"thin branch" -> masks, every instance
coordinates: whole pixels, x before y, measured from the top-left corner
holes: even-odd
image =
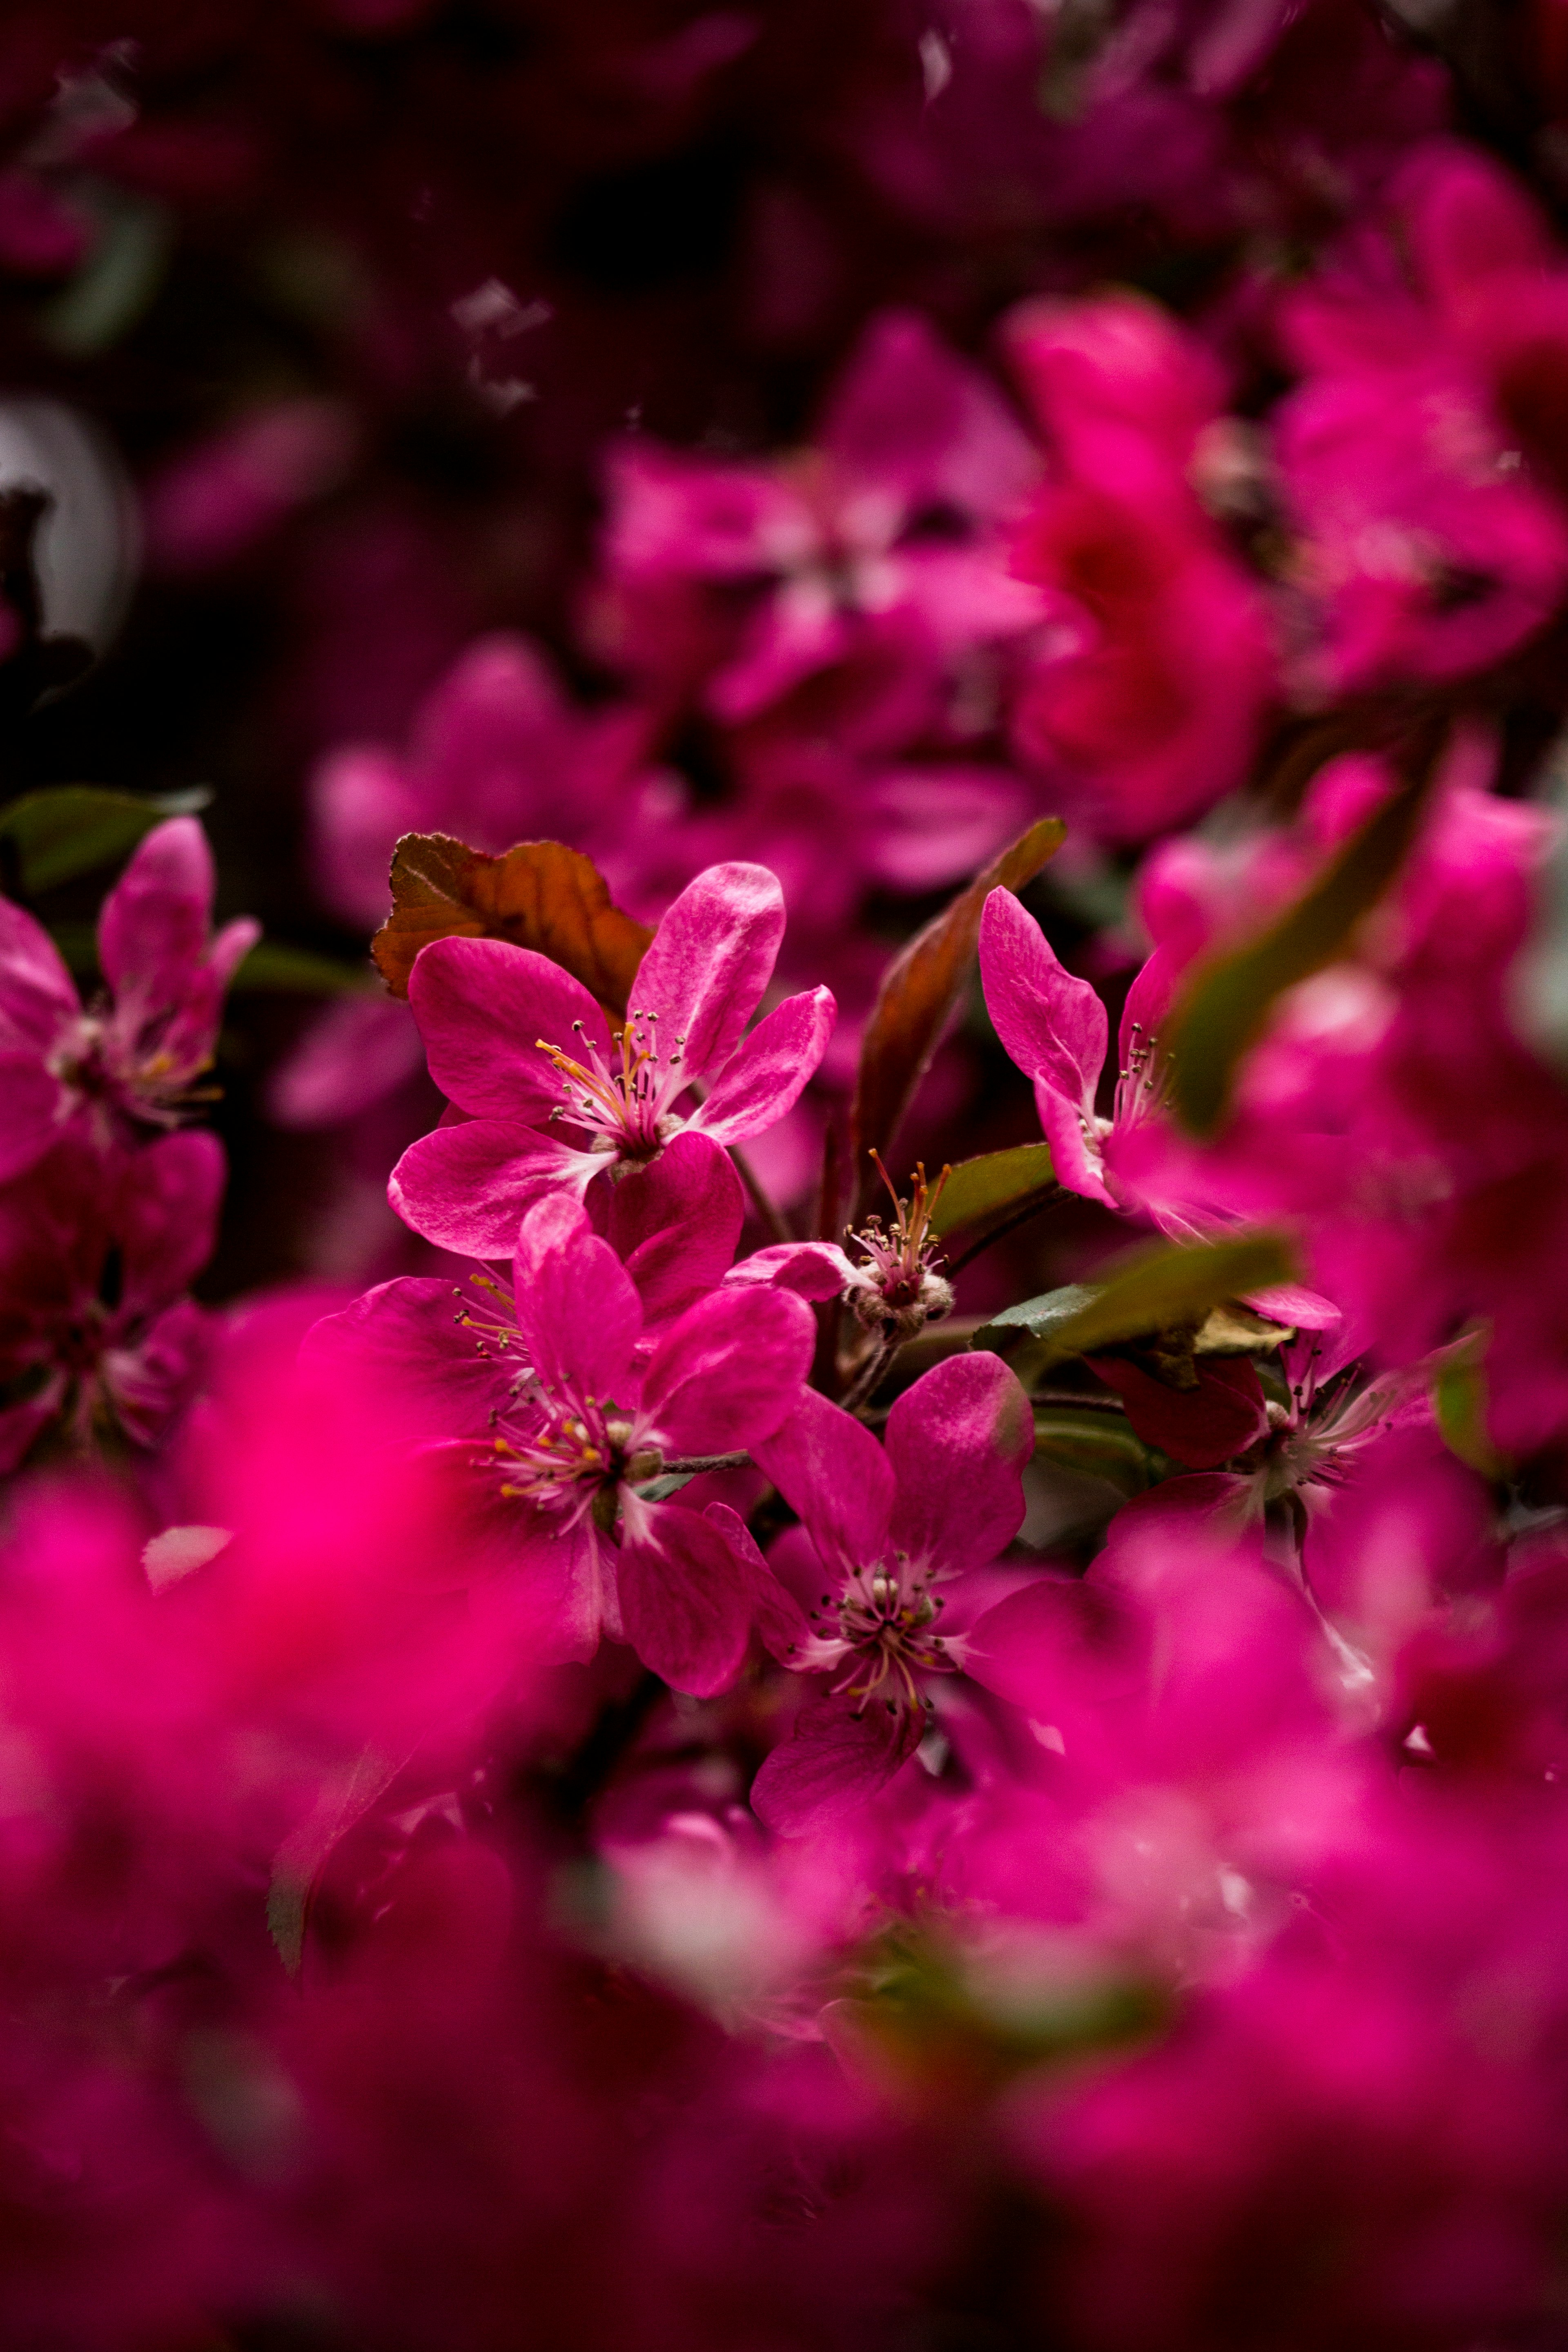
[[[897,1334],[879,1340],[869,1360],[838,1402],[846,1411],[854,1412],[872,1396],[886,1372],[901,1342]]]
[[[1026,1223],[1060,1197],[1062,1187],[1054,1181],[1050,1188],[1039,1197],[1026,1203],[975,1242],[956,1259],[947,1262],[946,1276],[951,1280],[992,1244]]]
[[[774,1244],[790,1244],[795,1238],[780,1213],[769,1197],[745,1155],[732,1144],[730,1148],[731,1156],[752,1200],[753,1205]]]
[[[721,1454],[679,1457],[664,1462],[658,1474],[660,1477],[678,1475],[692,1475],[752,1466],[752,1458],[748,1452],[742,1450]]]

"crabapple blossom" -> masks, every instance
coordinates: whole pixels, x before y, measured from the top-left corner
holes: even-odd
[[[708,870],[682,891],[658,929],[635,978],[633,1006],[613,1035],[605,1013],[581,983],[541,954],[493,940],[437,940],[416,959],[409,993],[436,1077],[465,1118],[440,1128],[405,1152],[391,1180],[392,1202],[413,1228],[445,1246],[483,1257],[505,1253],[523,1207],[557,1189],[583,1196],[597,1176],[615,1177],[655,1160],[677,1136],[693,1130],[728,1146],[766,1130],[793,1106],[826,1051],[836,1007],[826,987],[786,999],[746,1033],[771,976],[784,923],[778,883],[762,868],[734,864]],[[704,1089],[698,1102],[682,1107],[693,1088]]]

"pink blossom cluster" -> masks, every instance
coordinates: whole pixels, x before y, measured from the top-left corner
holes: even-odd
[[[1005,884],[978,908],[978,983],[1002,1047],[1035,1091],[1034,1216],[1090,1201],[1103,1234],[1079,1283],[999,1316],[970,1313],[942,1198],[1016,1146],[901,1196],[891,1226],[767,1236],[745,1153],[793,1109],[828,1051],[835,1005],[825,987],[768,1003],[786,919],[780,880],[756,863],[710,865],[672,899],[616,1017],[551,955],[496,937],[438,938],[416,958],[409,1002],[447,1111],[392,1173],[393,1205],[444,1257],[347,1301],[299,1290],[210,1316],[177,1297],[210,1243],[218,1147],[187,1121],[245,922],[210,940],[211,867],[195,819],[156,826],[105,901],[98,938],[108,991],[84,1011],[40,925],[7,901],[7,1332],[18,1379],[1,1605],[7,2334],[27,2346],[130,2347],[278,2329],[323,2345],[850,2345],[914,2324],[1093,2347],[1550,2341],[1568,2171],[1562,1724],[1568,1703],[1568,1554],[1548,1468],[1568,1431],[1568,1392],[1549,1240],[1568,1100],[1516,1034],[1508,989],[1551,819],[1491,790],[1489,746],[1463,730],[1414,784],[1373,752],[1328,761],[1290,823],[1161,842],[1140,879],[1149,936],[1108,1071],[1109,1012]],[[1340,954],[1280,994],[1212,1140],[1179,1116],[1184,994],[1227,943],[1289,913],[1414,790],[1426,794],[1394,880]],[[1193,1311],[1063,1325],[1141,1276],[1120,1235],[1190,1269],[1267,1230],[1292,1253]]]
[[[123,658],[196,709],[226,697],[212,809],[81,787],[53,608],[71,484],[0,483],[0,2352],[1558,2352],[1568,2344],[1568,10],[1244,0],[699,6],[685,0],[288,0],[222,10],[24,0],[0,25],[0,352],[89,408],[106,316],[150,581]]]

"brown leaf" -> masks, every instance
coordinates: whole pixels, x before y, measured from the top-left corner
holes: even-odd
[[[963,988],[974,955],[984,901],[994,887],[1022,888],[1058,850],[1068,830],[1059,818],[1040,819],[1002,853],[901,950],[886,973],[863,1041],[852,1121],[856,1191],[864,1197],[876,1180],[868,1178],[868,1151],[874,1147],[887,1159],[897,1131]]]
[[[395,997],[406,998],[412,964],[424,945],[445,937],[496,938],[535,950],[579,979],[612,1015],[625,1014],[632,982],[652,933],[614,905],[604,879],[587,857],[557,842],[523,843],[495,857],[445,835],[411,834],[397,842],[391,868],[393,910],[372,941],[372,956]]]

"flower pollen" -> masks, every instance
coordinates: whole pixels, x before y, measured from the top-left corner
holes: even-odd
[[[608,1060],[588,1040],[582,1022],[573,1024],[588,1060],[580,1060],[542,1037],[535,1042],[566,1081],[562,1099],[550,1117],[588,1131],[591,1150],[639,1164],[654,1158],[678,1128],[672,1107],[684,1088],[684,1036],[676,1038],[674,1051],[665,1060],[658,1040],[658,1013],[632,1011],[625,1026],[614,1032],[612,1055]]]
[[[830,1668],[847,1667],[831,1695],[853,1699],[858,1713],[875,1702],[896,1715],[930,1705],[916,1678],[917,1674],[956,1672],[957,1664],[941,1633],[933,1631],[945,1602],[931,1593],[925,1573],[910,1570],[907,1556],[900,1553],[893,1564],[855,1569],[836,1604],[825,1594],[822,1608],[808,1612],[815,1627],[827,1619],[837,1630],[816,1633],[813,1662]]]
[[[889,1338],[906,1339],[951,1312],[954,1299],[950,1283],[933,1269],[941,1247],[931,1235],[931,1224],[951,1171],[946,1165],[928,1190],[923,1163],[917,1165],[909,1199],[900,1198],[877,1151],[870,1153],[893,1204],[894,1219],[889,1231],[879,1216],[871,1216],[864,1229],[848,1236],[867,1254],[865,1263],[857,1268],[848,1294],[853,1311],[862,1325]]]

